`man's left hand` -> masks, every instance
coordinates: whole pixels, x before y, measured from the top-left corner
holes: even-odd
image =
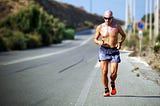
[[[119,41],[116,45],[117,49],[121,49],[121,43]]]

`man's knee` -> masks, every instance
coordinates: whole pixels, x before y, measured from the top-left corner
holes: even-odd
[[[107,70],[102,70],[102,75],[107,76],[108,72]]]
[[[115,80],[117,76],[117,73],[111,73],[110,78],[112,79],[110,80]]]

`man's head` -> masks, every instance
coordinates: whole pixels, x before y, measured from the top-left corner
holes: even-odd
[[[113,18],[113,14],[111,10],[106,10],[108,11],[105,11],[104,15],[103,19],[104,18],[106,24],[109,25],[111,24]]]

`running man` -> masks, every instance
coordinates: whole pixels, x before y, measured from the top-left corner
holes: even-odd
[[[96,31],[94,38],[94,42],[99,45],[100,45],[99,54],[99,61],[101,66],[102,74],[102,81],[105,91],[103,95],[105,97],[110,96],[110,92],[113,96],[114,95],[116,94],[116,90],[115,81],[117,76],[118,64],[121,60],[120,58],[120,54],[119,49],[121,49],[121,46],[124,41],[126,37],[126,35],[122,29],[121,26],[114,22],[113,18],[113,14],[112,11],[108,10],[109,11],[105,11],[104,16],[104,18],[103,16],[105,22],[97,26]],[[108,75],[108,66],[110,62],[110,65],[110,84],[110,88],[109,90],[108,83],[109,82]],[[119,42],[118,40],[118,36],[120,32],[121,38]],[[98,39],[101,38],[100,40]]]

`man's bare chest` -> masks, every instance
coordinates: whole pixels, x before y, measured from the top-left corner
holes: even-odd
[[[108,36],[112,37],[113,35],[113,37],[118,35],[118,28],[116,27],[102,27],[100,33],[102,37],[108,37]]]

